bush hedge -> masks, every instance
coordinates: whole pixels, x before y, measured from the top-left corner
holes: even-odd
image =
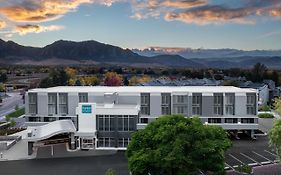
[[[236,169],[236,171],[243,173],[251,174],[250,173],[252,172],[252,168],[248,165],[244,164],[245,165],[239,165]]]
[[[270,113],[261,113],[257,115],[259,116],[257,117],[262,118],[274,118],[274,115]]]

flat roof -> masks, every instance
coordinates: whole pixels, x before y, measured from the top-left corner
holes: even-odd
[[[192,92],[190,93],[203,92],[216,93],[220,92],[233,93],[237,92],[246,93],[256,93],[257,91],[256,89],[248,88],[240,88],[232,86],[116,86],[112,87],[106,86],[56,86],[58,87],[32,89],[27,92],[48,92],[52,93],[59,92],[57,93],[70,92],[90,92],[111,93],[115,93],[113,92],[122,93],[129,93],[142,92],[147,93],[160,92]]]

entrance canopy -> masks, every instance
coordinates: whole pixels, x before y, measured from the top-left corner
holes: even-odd
[[[26,139],[29,141],[35,141],[33,142],[44,140],[56,135],[66,133],[75,133],[76,131],[76,129],[72,121],[70,120],[58,120],[42,126],[34,127],[29,127],[28,130],[28,135]]]

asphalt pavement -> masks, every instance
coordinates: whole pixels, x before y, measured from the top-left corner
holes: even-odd
[[[117,175],[129,175],[129,172],[126,158],[123,152],[119,152],[113,155],[100,156],[84,157],[61,158],[43,159],[38,159],[26,160],[14,161],[0,162],[0,174],[7,175],[67,175],[104,175],[107,170],[111,168],[116,171]]]

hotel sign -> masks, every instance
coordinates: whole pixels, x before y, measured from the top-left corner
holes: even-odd
[[[82,113],[87,114],[92,113],[92,106],[90,105],[82,105]]]

